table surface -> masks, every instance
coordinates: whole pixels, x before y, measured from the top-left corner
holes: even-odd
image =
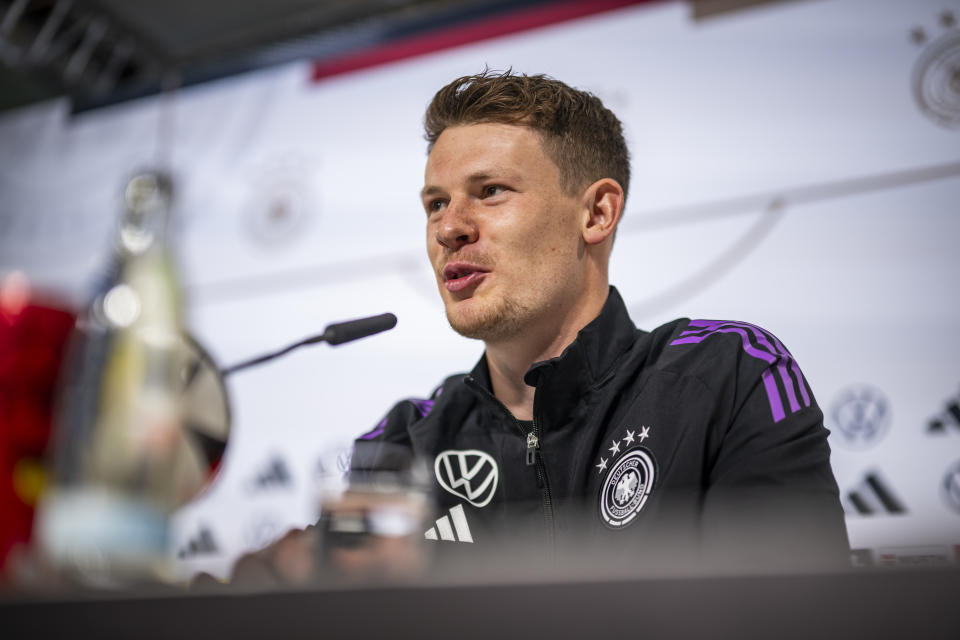
[[[551,638],[637,637],[784,638],[960,638],[960,568],[933,570],[862,570],[826,575],[774,575],[654,578],[497,584],[337,587],[259,591],[227,589],[196,593],[110,594],[31,595],[7,593],[0,596],[0,637],[9,638],[88,635],[99,638],[369,637],[462,638],[540,637]]]

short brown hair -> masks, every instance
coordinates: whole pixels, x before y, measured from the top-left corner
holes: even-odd
[[[622,186],[626,197],[630,176],[629,153],[623,135],[621,122],[596,96],[544,75],[515,74],[509,69],[503,73],[487,70],[479,74],[460,77],[438,91],[426,111],[424,125],[429,152],[445,128],[461,125],[490,122],[528,126],[541,134],[545,151],[560,169],[563,186],[570,194],[602,178],[613,178]]]

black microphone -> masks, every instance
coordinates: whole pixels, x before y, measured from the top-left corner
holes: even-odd
[[[327,326],[322,335],[307,340],[314,341],[324,341],[331,345],[337,345],[379,333],[394,328],[398,322],[395,315],[391,313],[385,313],[380,315],[332,324]]]
[[[379,315],[331,324],[327,326],[322,334],[312,336],[277,351],[256,357],[221,369],[221,375],[226,376],[243,369],[263,363],[286,354],[302,346],[323,342],[334,346],[362,338],[391,329],[397,325],[397,317],[391,313],[385,313]]]

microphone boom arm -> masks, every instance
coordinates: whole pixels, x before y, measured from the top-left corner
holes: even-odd
[[[221,375],[226,376],[241,370],[264,363],[284,355],[303,346],[323,342],[335,346],[388,330],[396,326],[397,318],[393,313],[385,313],[379,315],[331,324],[326,327],[323,333],[306,338],[279,350],[255,357],[221,369]]]

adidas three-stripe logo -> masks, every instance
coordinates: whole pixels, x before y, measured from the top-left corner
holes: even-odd
[[[436,520],[436,524],[424,533],[424,538],[430,540],[457,541],[462,542],[473,543],[473,539],[466,518],[462,504],[459,504],[449,510],[449,515],[445,515]]]
[[[897,497],[889,485],[875,469],[866,473],[862,480],[845,494],[844,508],[847,513],[868,516],[879,514],[898,515],[905,514],[907,510],[901,499]]]

